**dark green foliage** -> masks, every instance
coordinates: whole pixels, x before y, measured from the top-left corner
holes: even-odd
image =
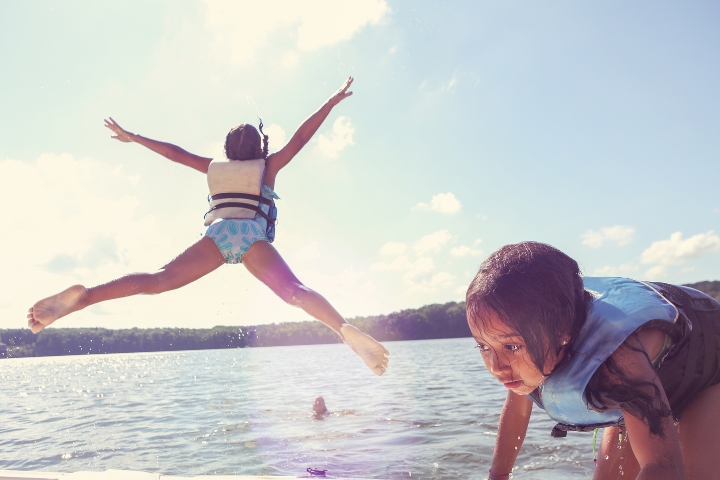
[[[409,309],[387,315],[368,317],[359,317],[352,320],[353,324],[363,331],[380,341],[429,339],[467,337],[471,336],[466,318],[464,302],[459,303],[452,302],[444,304],[434,304],[425,306],[418,309]]]
[[[320,344],[339,343],[341,338],[330,329],[321,323],[316,321],[309,321],[307,322],[298,322],[262,325],[253,327],[249,327],[249,346],[279,346]]]
[[[720,301],[720,281],[704,281],[695,283],[683,285],[689,287],[690,287],[705,293],[719,301]]]
[[[249,346],[277,346],[340,343],[340,338],[330,329],[317,321],[309,321],[242,327],[217,327],[210,329],[136,329],[113,330],[98,328],[64,329],[60,328],[49,328],[34,336],[28,329],[0,330],[0,339],[8,345],[8,356],[13,357],[92,354],[234,348]],[[355,318],[350,322],[380,341],[464,337],[470,335],[465,316],[464,303],[451,302],[443,305],[431,305],[380,316]]]
[[[409,309],[387,315],[354,318],[349,321],[362,331],[380,341],[467,337],[471,335],[466,319],[464,303],[451,302],[444,304],[436,304],[424,306],[419,309]],[[247,327],[249,346],[270,346],[339,343],[340,339],[334,332],[319,322],[296,322]]]
[[[17,334],[18,330],[0,330],[0,337],[8,346],[8,357],[70,355],[185,350],[229,348],[237,348],[247,346],[244,330],[240,327],[216,327],[211,329],[136,329],[113,330],[97,328],[63,329],[50,328],[41,332],[37,335],[27,335]]]
[[[230,327],[218,326],[211,329],[174,329],[170,328],[113,330],[97,328],[71,329],[50,328],[34,336],[29,329],[12,329],[0,330],[0,341],[8,346],[7,357],[16,357],[162,351],[275,346],[339,343],[341,339],[330,329],[317,321],[310,321],[241,327]],[[444,304],[435,304],[385,315],[353,318],[350,322],[379,341],[410,340],[465,337],[471,336],[466,319],[464,303],[451,302]],[[720,301],[720,281],[706,281],[686,285],[709,294]]]
[[[23,345],[27,345],[34,344],[38,337],[31,332],[29,328],[24,328],[20,329],[10,329],[0,330],[0,342],[4,343],[8,346]]]

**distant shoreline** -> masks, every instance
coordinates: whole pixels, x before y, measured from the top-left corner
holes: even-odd
[[[339,336],[318,321],[305,321],[249,326],[218,326],[206,329],[171,328],[131,329],[79,328],[50,328],[34,336],[28,328],[0,330],[0,358],[12,358],[96,354],[174,351],[277,346],[328,344],[340,343]],[[449,302],[444,304],[434,304],[415,309],[408,309],[386,315],[351,318],[350,322],[380,341],[414,340],[471,337],[466,319],[464,302]],[[720,300],[720,281],[704,281],[686,285]]]
[[[320,322],[314,321],[305,321],[249,326],[218,326],[206,329],[173,328],[127,329],[83,328],[49,328],[35,335],[27,328],[0,330],[0,341],[6,345],[5,353],[0,349],[0,357],[10,358],[96,354],[196,350],[342,343],[339,336]],[[434,304],[384,315],[352,318],[348,321],[380,341],[470,337],[470,331],[466,320],[464,302],[450,302],[445,304]]]

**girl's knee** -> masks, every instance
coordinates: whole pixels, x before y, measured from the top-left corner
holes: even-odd
[[[281,299],[290,305],[294,306],[301,307],[307,294],[312,291],[300,283],[293,282],[283,286],[283,287],[277,292]]]

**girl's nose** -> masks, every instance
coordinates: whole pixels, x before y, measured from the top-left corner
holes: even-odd
[[[506,359],[505,359],[503,355],[499,355],[493,350],[488,356],[488,369],[494,376],[498,376],[504,372],[506,372],[509,370],[510,366]]]

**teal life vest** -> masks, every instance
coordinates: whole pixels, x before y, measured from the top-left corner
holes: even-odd
[[[528,396],[552,418],[560,424],[553,429],[553,436],[564,436],[567,430],[589,430],[597,427],[617,424],[622,418],[622,410],[595,411],[589,407],[584,392],[590,379],[604,361],[637,329],[644,326],[657,326],[665,330],[676,322],[679,314],[678,309],[649,284],[625,278],[609,277],[584,277],[584,287],[593,294],[594,299],[589,309],[586,321],[570,347],[567,358],[556,367],[539,388]]]

